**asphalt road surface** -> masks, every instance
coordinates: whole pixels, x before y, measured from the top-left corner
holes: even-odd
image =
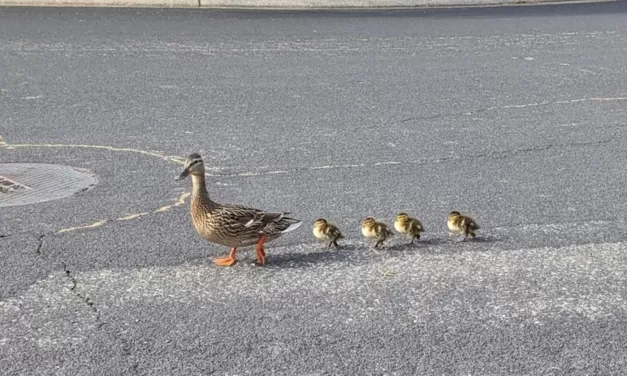
[[[602,4],[441,10],[313,13],[191,10],[0,8],[0,134],[7,145],[0,146],[0,162],[55,163],[88,170],[97,176],[97,185],[70,197],[38,204],[0,208],[0,375],[622,375],[627,368],[627,127],[627,2]],[[214,200],[292,212],[305,222],[302,227],[268,246],[268,266],[253,267],[254,250],[241,249],[239,264],[219,269],[212,261],[229,250],[198,239],[188,213],[190,181],[176,182],[182,156],[200,152],[209,167],[209,190]],[[359,233],[359,221],[369,214],[390,223],[400,209],[420,217],[428,230],[416,246],[406,246],[408,240],[397,235],[383,251],[374,252]],[[452,209],[472,214],[482,227],[477,240],[461,243],[446,233],[445,216]],[[336,222],[348,238],[341,249],[328,251],[311,236],[311,224],[319,216]]]

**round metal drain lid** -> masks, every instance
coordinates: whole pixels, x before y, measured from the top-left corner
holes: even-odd
[[[0,163],[0,207],[14,206],[39,203],[64,198],[85,190],[95,185],[97,181],[94,175],[84,170],[62,165],[31,163]]]

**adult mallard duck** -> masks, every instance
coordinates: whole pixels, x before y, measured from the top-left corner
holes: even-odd
[[[211,242],[231,247],[229,256],[216,259],[215,263],[220,266],[232,266],[236,261],[236,248],[256,245],[257,265],[265,265],[265,255],[264,244],[274,240],[286,233],[296,229],[301,225],[301,221],[288,217],[290,213],[284,212],[270,212],[238,205],[220,204],[210,199],[205,182],[205,167],[200,154],[194,153],[187,158],[183,172],[175,180],[182,180],[191,174],[193,187],[190,205],[190,210],[193,224],[198,234],[203,238]]]
[[[474,238],[476,235],[475,230],[481,229],[474,219],[468,216],[462,214],[458,211],[453,211],[448,214],[447,220],[447,226],[450,231],[454,233],[461,234],[465,234],[463,241],[467,240],[468,234]]]

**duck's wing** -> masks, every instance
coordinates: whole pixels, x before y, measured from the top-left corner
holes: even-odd
[[[411,222],[411,232],[416,233],[423,231],[424,231],[424,229],[421,222],[419,220],[415,219]]]
[[[343,237],[340,231],[336,226],[332,225],[328,225],[325,231],[325,232],[329,237],[334,238],[343,238]]]
[[[394,235],[393,233],[387,225],[383,223],[377,223],[375,226],[375,233],[380,237],[386,238]]]
[[[477,224],[475,220],[473,218],[465,216],[462,220],[461,224],[462,228],[468,228],[474,230],[476,230],[480,228]]]
[[[255,210],[254,212],[250,212],[246,217],[242,217],[241,220],[245,227],[249,228],[259,226],[263,226],[272,223],[277,223],[281,221],[284,217],[291,213],[285,212],[267,212],[259,210]]]
[[[248,207],[233,205],[224,205],[222,211],[230,214],[232,221],[245,229],[259,233],[267,233],[269,234],[289,232],[299,227],[303,222],[289,217],[290,212],[270,212]]]

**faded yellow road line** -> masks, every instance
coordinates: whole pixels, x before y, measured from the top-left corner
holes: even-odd
[[[186,199],[190,196],[190,192],[184,192],[171,204],[165,205],[157,208],[153,210],[133,214],[129,214],[124,216],[113,219],[109,219],[101,220],[94,222],[90,224],[73,227],[66,228],[56,231],[55,234],[59,234],[77,231],[87,229],[91,229],[100,227],[108,223],[113,222],[118,222],[131,220],[143,217],[152,214],[165,212],[175,207],[184,205]]]
[[[155,152],[143,150],[135,148],[125,148],[103,145],[79,144],[52,144],[48,143],[34,144],[30,143],[18,144],[9,144],[0,136],[0,146],[8,149],[25,148],[73,148],[96,149],[118,152],[122,152],[135,153],[151,157],[160,159],[182,165],[186,159],[176,156],[170,156]],[[92,223],[71,227],[60,229],[53,233],[59,234],[88,229],[99,228],[110,222],[128,221],[152,214],[165,212],[175,207],[184,205],[186,198],[190,196],[189,191],[181,194],[175,199],[173,203],[161,206],[156,209],[139,213],[130,214],[120,217],[112,219],[106,219],[98,220]]]
[[[140,154],[153,157],[180,164],[184,164],[185,159],[178,156],[170,156],[155,152],[132,148],[125,148],[103,145],[81,144],[49,144],[45,143],[37,144],[8,144],[3,141],[0,146],[4,146],[9,149],[18,148],[82,148],[99,149],[118,152],[127,152]]]

